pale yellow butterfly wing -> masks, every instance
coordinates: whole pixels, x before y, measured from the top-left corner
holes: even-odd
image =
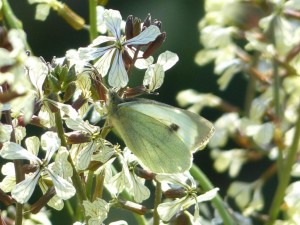
[[[204,147],[211,136],[213,132],[213,128],[210,122],[196,114],[190,112],[157,102],[143,99],[138,99],[121,103],[119,98],[117,101],[111,101],[109,109],[109,119],[111,123],[123,139],[125,143],[140,161],[143,166],[156,173],[180,173],[190,169],[192,162],[192,153],[196,150]]]

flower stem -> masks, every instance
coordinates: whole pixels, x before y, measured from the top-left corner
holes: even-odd
[[[277,217],[279,213],[280,209],[285,193],[285,191],[288,185],[290,180],[290,176],[293,165],[296,158],[298,148],[299,144],[300,134],[300,104],[298,107],[298,116],[295,127],[295,131],[292,143],[289,149],[288,150],[286,158],[281,169],[282,173],[280,173],[285,175],[280,177],[277,189],[269,212],[269,221],[265,224],[269,225],[273,224]]]
[[[212,199],[212,202],[216,209],[217,209],[220,216],[223,220],[224,225],[235,225],[237,224],[233,219],[225,204],[224,203],[219,194],[217,194],[215,198]],[[198,180],[202,187],[203,187],[204,191],[208,191],[214,188],[214,187],[212,184],[203,172],[194,164],[190,170],[191,175],[197,180]]]
[[[95,190],[92,198],[93,202],[98,196],[98,198],[102,198],[103,191],[104,187],[104,183],[105,173],[104,171],[101,171],[100,174],[96,175],[96,179]]]
[[[2,0],[2,10],[1,10],[3,14],[5,23],[8,28],[17,29],[22,29],[23,31],[23,26],[21,21],[16,17],[9,4],[7,0]],[[30,47],[26,40],[26,49],[32,52]]]
[[[153,221],[153,225],[158,225],[160,224],[160,220],[157,209],[158,206],[161,202],[162,191],[161,187],[161,183],[157,181],[156,182],[155,197],[154,202],[154,206]]]
[[[275,59],[273,59],[273,75],[274,77],[273,81],[273,85],[274,103],[275,113],[278,120],[279,121],[280,121],[281,115],[280,98],[280,80],[278,72],[278,65]]]
[[[22,171],[22,161],[20,160],[13,160],[15,171],[16,179],[16,183],[18,183],[24,180],[25,176],[23,172]],[[13,126],[12,123],[11,111],[9,110],[3,112],[5,119],[6,123],[12,126],[11,140],[9,141],[16,143],[15,131]],[[16,208],[15,225],[22,225],[23,215],[23,206],[22,204],[17,202],[16,204]],[[2,85],[4,93],[6,90],[7,92],[7,87],[6,85]]]
[[[75,187],[77,196],[79,200],[79,203],[82,207],[83,210],[82,201],[87,199],[81,180],[77,172],[73,162],[70,155],[68,155],[68,160],[72,167],[73,171],[72,181],[74,186]],[[67,147],[67,143],[66,142],[64,133],[62,120],[61,116],[60,111],[56,112],[55,113],[55,119],[57,131],[58,135],[61,140],[61,145],[65,147]]]
[[[97,12],[96,8],[97,4],[97,0],[89,0],[89,21],[90,25],[89,28],[89,32],[90,42],[92,42],[97,36]]]

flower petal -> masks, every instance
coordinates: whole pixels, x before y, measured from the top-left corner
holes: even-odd
[[[17,200],[18,202],[23,204],[24,203],[28,201],[28,200],[31,196],[39,179],[41,171],[39,170],[37,171],[31,175],[26,177],[26,179],[16,185],[14,189],[13,189],[11,193],[13,198]]]
[[[57,196],[62,199],[65,200],[69,199],[70,198],[75,195],[76,191],[76,190],[73,185],[64,179],[53,172],[52,170],[48,169],[47,168],[48,173],[52,180],[56,191]]]
[[[182,206],[186,200],[186,198],[182,198],[172,201],[159,204],[157,208],[158,213],[160,218],[165,222],[166,222],[170,221],[172,217],[182,210]]]
[[[39,149],[40,145],[40,142],[38,138],[39,137],[33,136],[31,137],[26,138],[25,143],[28,151],[32,153],[33,155],[37,156],[38,154]]]
[[[165,71],[169,69],[175,65],[179,59],[177,55],[177,54],[174,53],[169,51],[165,51],[165,52],[160,54],[157,61],[157,64],[159,64],[163,66],[163,70]]]
[[[145,73],[144,79],[143,81],[143,85],[148,86],[148,90],[151,92],[152,91],[154,91],[160,87],[163,83],[165,74],[164,71],[163,66],[159,64],[154,64],[149,66]]]
[[[0,152],[0,154],[3,158],[8,159],[14,160],[15,159],[26,159],[30,161],[35,161],[33,162],[41,163],[41,160],[30,152],[23,148],[19,145],[15,143],[11,142],[8,142],[4,143],[2,148]]]
[[[94,151],[96,150],[97,146],[96,141],[93,141],[86,144],[85,147],[83,147],[78,155],[77,162],[77,166],[79,170],[83,170],[87,168],[91,160],[91,157]]]
[[[94,47],[98,45],[100,45],[106,42],[111,41],[116,41],[116,38],[114,37],[102,36],[98,36],[97,38],[93,40],[91,44],[90,43],[89,47]]]
[[[136,45],[147,44],[150,42],[154,41],[159,34],[161,33],[158,27],[154,25],[151,25],[143,31],[138,35],[133,38],[128,40],[123,43],[123,45]]]
[[[48,131],[50,132],[47,132],[41,136],[41,145],[42,149],[46,151],[46,155],[45,158],[47,162],[48,163],[52,157],[55,152],[57,151],[61,144],[61,141],[57,134],[57,133]]]
[[[117,49],[113,48],[109,50],[105,52],[105,53],[94,65],[97,70],[103,77],[107,75],[109,68],[111,64],[112,58],[116,50]]]
[[[108,51],[113,48],[115,47],[113,46],[107,46],[98,48],[92,47],[82,47],[78,49],[79,59],[87,61],[90,61],[98,58],[105,54]]]
[[[120,12],[116,10],[108,9],[110,10],[105,10],[105,12],[103,14],[103,18],[105,22],[107,27],[112,34],[112,35],[118,39],[120,39],[120,35],[121,25],[122,18]]]
[[[119,87],[125,87],[128,82],[128,76],[123,63],[122,55],[121,51],[117,50],[116,53],[113,63],[110,70],[108,80],[110,86],[118,88]]]

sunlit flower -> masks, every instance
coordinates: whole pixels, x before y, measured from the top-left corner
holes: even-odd
[[[85,143],[78,144],[74,144],[72,147],[72,157],[77,159],[75,159],[75,161],[76,165],[79,170],[83,170],[87,168],[91,160],[92,155],[95,151],[99,149],[102,144],[102,143],[99,137],[100,128],[92,125],[87,122],[86,122],[79,118],[73,119],[68,117],[65,121],[68,128],[72,129],[73,130],[82,132],[90,136],[90,141]]]
[[[159,204],[157,210],[160,217],[165,223],[171,220],[173,216],[186,210],[191,206],[195,204],[194,221],[199,221],[200,217],[199,207],[198,203],[211,200],[216,196],[219,189],[215,188],[201,195],[197,195],[196,184],[192,176],[187,173],[182,174],[160,174],[156,175],[156,179],[161,182],[163,187],[164,183],[171,185],[170,187],[174,188],[174,186],[180,187],[184,189],[185,195],[184,197],[178,198],[172,201],[166,202]]]
[[[18,202],[23,203],[27,202],[31,196],[35,188],[35,187],[41,176],[46,174],[49,175],[54,185],[57,196],[64,200],[68,199],[75,194],[75,189],[70,182],[67,181],[57,174],[51,169],[48,166],[49,162],[54,154],[60,146],[60,140],[55,132],[47,132],[41,136],[41,148],[46,151],[46,157],[42,160],[37,157],[38,150],[40,145],[38,137],[33,137],[27,138],[25,142],[28,150],[24,149],[19,145],[12,142],[8,142],[4,143],[2,148],[0,154],[3,158],[13,160],[18,159],[22,159],[29,160],[33,168],[36,168],[35,172],[28,174],[23,181],[17,184],[11,193],[13,198],[15,198]]]
[[[107,215],[109,211],[109,205],[105,200],[98,198],[95,201],[91,202],[87,200],[83,201],[83,205],[85,210],[86,216],[89,216],[88,224],[91,225],[97,225],[102,224],[102,223],[107,217]]]
[[[144,200],[148,199],[150,196],[150,192],[148,188],[144,185],[145,180],[137,176],[134,172],[134,167],[136,166],[137,162],[137,161],[136,157],[132,154],[128,148],[125,148],[123,152],[118,155],[119,160],[122,164],[122,171],[113,176],[109,182],[111,187],[110,190],[116,194],[116,195],[120,193],[125,189],[131,194],[136,202],[141,202]]]
[[[253,212],[258,211],[262,209],[264,205],[264,201],[262,193],[262,189],[263,183],[260,179],[256,181],[251,183],[237,181],[232,183],[231,184],[228,190],[228,195],[233,198],[235,199],[236,203],[241,210],[243,211],[243,215],[247,216],[253,214]]]
[[[2,143],[10,140],[11,137],[12,127],[11,125],[8,125],[0,123],[0,142]]]
[[[100,58],[95,64],[95,66],[101,75],[104,76],[109,72],[108,79],[109,84],[113,87],[125,87],[128,82],[128,77],[123,61],[122,54],[129,46],[134,45],[142,45],[147,44],[155,40],[160,33],[159,28],[156,26],[152,25],[147,28],[138,35],[131,39],[125,40],[123,36],[121,36],[121,31],[120,29],[122,18],[119,11],[115,10],[105,10],[103,17],[106,23],[108,30],[112,33],[113,37],[100,36],[93,41],[92,44],[85,48],[80,48],[79,51],[80,57],[88,61]],[[115,42],[111,45],[103,47],[95,48],[95,46],[105,43],[110,41]]]
[[[223,172],[227,170],[227,168],[230,176],[231,177],[236,177],[239,173],[243,165],[247,160],[247,151],[244,149],[238,149],[224,150],[214,149],[211,153],[212,158],[215,160],[214,163],[214,168],[219,172]]]
[[[147,88],[149,92],[152,92],[159,88],[162,84],[164,80],[165,72],[169,69],[174,66],[179,59],[177,55],[177,54],[174,53],[169,51],[163,52],[165,53],[160,54],[157,60],[157,63],[151,65],[147,68],[143,82],[143,83]]]

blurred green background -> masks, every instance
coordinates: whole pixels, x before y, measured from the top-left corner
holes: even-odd
[[[167,38],[163,46],[158,53],[168,50],[177,53],[179,57],[179,61],[173,68],[166,72],[166,76],[164,84],[159,90],[160,95],[155,97],[156,100],[176,106],[177,104],[175,98],[177,93],[181,90],[191,88],[204,93],[213,93],[220,96],[235,105],[239,106],[243,106],[243,94],[245,91],[246,83],[242,76],[236,76],[225,92],[219,92],[216,82],[217,78],[213,73],[213,65],[209,65],[205,67],[199,67],[194,62],[195,55],[200,48],[199,38],[198,23],[204,13],[204,4],[202,0],[197,1],[193,0],[186,1],[178,0],[130,0],[126,1],[118,0],[109,0],[106,8],[118,9],[125,20],[128,15],[133,15],[143,20],[149,12],[153,19],[161,20],[163,29],[167,34]],[[40,56],[44,57],[46,61],[50,61],[53,56],[62,57],[67,50],[72,48],[76,49],[85,46],[89,43],[89,39],[87,31],[83,30],[79,31],[74,30],[60,17],[56,13],[52,11],[46,21],[42,22],[34,20],[35,6],[28,4],[26,0],[11,0],[11,5],[13,10],[17,16],[22,22],[34,55]],[[203,170],[216,186],[221,187],[221,194],[225,194],[228,184],[228,176],[225,174],[218,174],[214,172],[208,149],[207,149],[196,154],[195,161],[199,166]],[[65,0],[66,4],[85,19],[88,24],[88,0]],[[201,114],[213,122],[219,116],[212,110],[207,109]],[[63,212],[61,212],[54,216],[58,224],[62,224]],[[247,178],[256,177],[259,173],[259,167],[256,166],[257,172],[253,171]]]

